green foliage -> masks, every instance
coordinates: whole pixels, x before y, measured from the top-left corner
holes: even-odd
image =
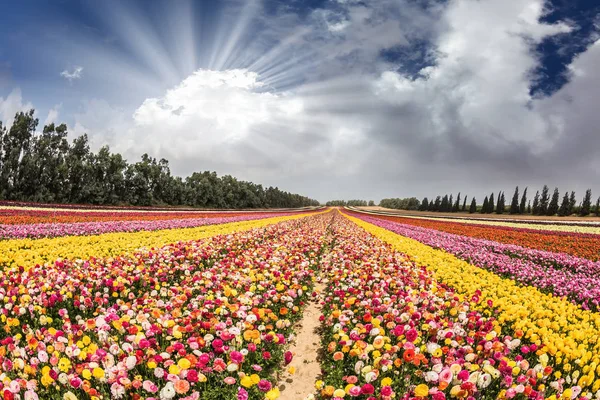
[[[35,132],[39,122],[34,116],[34,111],[18,112],[9,130],[0,121],[0,199],[23,201],[98,204],[107,205],[126,204],[143,206],[158,205],[190,206],[208,208],[293,208],[319,205],[318,201],[270,187],[266,189],[251,182],[240,181],[230,176],[218,177],[215,172],[196,172],[184,179],[171,175],[168,160],[157,160],[145,153],[137,163],[129,164],[119,153],[111,153],[108,146],[101,147],[97,153],[91,152],[87,135],[76,137],[70,145],[67,140],[68,133],[66,125],[46,125],[40,134]]]
[[[548,211],[549,197],[549,189],[547,185],[544,185],[543,187],[541,196],[539,202],[539,213],[536,215],[546,215]]]
[[[341,200],[335,200],[331,201],[327,201],[326,206],[335,207],[342,207],[346,206],[355,207],[367,206],[367,201],[363,200],[347,200],[349,201]],[[386,206],[381,206],[384,207]]]
[[[483,214],[483,213],[487,213],[487,210],[489,206],[489,201],[487,195],[485,198],[480,212]]]
[[[539,191],[536,191],[536,193],[534,197],[532,208],[532,211],[533,215],[539,215],[540,211],[540,198]]]
[[[561,216],[566,216],[570,215],[570,210],[571,212],[569,198],[569,193],[565,191],[565,195],[564,195],[560,206],[558,211],[558,215]]]
[[[559,192],[558,188],[555,188],[553,194],[546,211],[546,215],[551,216],[556,215],[559,209],[559,203],[558,205],[559,199]]]
[[[475,213],[477,210],[477,206],[475,197],[474,196],[470,205],[469,212],[471,214]]]
[[[591,210],[591,198],[592,194],[591,193],[591,189],[587,189],[580,209],[579,214],[581,216],[586,216],[590,214]]]
[[[510,214],[516,214],[520,213],[519,202],[519,189],[517,185],[511,202],[510,210]]]
[[[519,212],[523,215],[526,211],[527,193],[527,190],[528,188],[526,187],[521,198],[521,201],[519,207]],[[530,210],[526,212],[530,213]]]
[[[411,210],[418,210],[420,205],[421,204],[417,198],[412,197],[410,198],[396,198],[382,199],[379,204],[382,207],[394,209]]]

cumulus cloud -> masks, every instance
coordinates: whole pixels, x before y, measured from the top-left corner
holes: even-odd
[[[46,125],[53,123],[57,123],[58,121],[59,114],[60,110],[62,107],[62,103],[58,104],[57,104],[52,108],[50,109],[46,118],[43,124]]]
[[[303,22],[288,14],[262,18],[260,34],[245,47],[223,38],[235,52],[217,57],[227,59],[220,65],[235,65],[235,59],[244,65],[216,70],[199,69],[168,90],[148,97],[126,110],[101,100],[87,101],[76,117],[76,132],[90,132],[94,141],[124,153],[131,162],[145,152],[169,159],[175,173],[185,175],[193,171],[209,169],[262,183],[276,185],[325,200],[332,197],[375,198],[394,196],[429,196],[456,189],[480,197],[491,190],[510,190],[515,184],[539,187],[544,183],[581,191],[599,179],[598,135],[595,131],[600,122],[595,107],[599,99],[600,71],[595,67],[600,61],[600,45],[596,43],[570,65],[571,81],[551,97],[535,98],[529,93],[540,61],[534,49],[543,39],[575,29],[565,22],[551,24],[539,22],[545,11],[543,0],[455,0],[450,2],[389,0],[366,1],[339,0],[330,7],[315,10]],[[401,67],[415,62],[417,51],[429,56],[427,66],[413,74],[405,73]],[[383,50],[401,48],[401,59],[383,59]]]
[[[60,75],[71,83],[74,79],[75,80],[81,79],[83,72],[83,67],[79,66],[75,66],[72,70],[73,71],[70,71],[66,69],[61,72]]]
[[[27,111],[33,108],[33,105],[29,102],[24,102],[22,97],[22,93],[20,88],[14,88],[9,94],[6,98],[0,97],[0,121],[2,121],[3,125],[10,128],[14,120],[15,114],[21,111]]]

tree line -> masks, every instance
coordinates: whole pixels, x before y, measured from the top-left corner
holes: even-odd
[[[214,171],[195,172],[184,179],[171,174],[168,161],[164,159],[157,160],[145,153],[138,162],[128,163],[121,154],[111,152],[108,146],[104,146],[94,153],[90,148],[87,135],[78,136],[70,144],[67,139],[67,126],[51,124],[44,126],[41,133],[36,132],[39,121],[34,116],[34,110],[16,113],[13,124],[8,128],[0,122],[0,199],[6,200],[57,203],[148,206],[155,205],[188,206],[206,208],[293,208],[319,205],[319,201],[271,187],[265,188],[259,184],[239,180],[229,175],[219,177]]]
[[[507,207],[505,194],[502,190],[496,194],[492,192],[489,196],[485,196],[483,203],[479,206],[474,196],[467,207],[467,196],[461,197],[460,191],[455,198],[450,194],[436,196],[435,200],[429,200],[426,196],[421,202],[414,197],[398,199],[382,199],[379,206],[395,209],[441,212],[463,212],[487,214],[501,214],[506,213],[513,214],[526,214],[552,216],[569,216],[575,214],[583,217],[593,213],[600,217],[600,196],[593,206],[592,202],[592,194],[591,189],[586,190],[584,197],[578,204],[575,191],[566,192],[560,201],[560,191],[556,187],[550,197],[548,185],[544,185],[541,191],[537,190],[532,202],[527,196],[528,188],[525,188],[521,194],[517,185],[509,205]]]
[[[331,200],[333,201],[327,201],[326,206],[331,207],[341,207],[348,206],[352,207],[369,206],[375,206],[375,202],[372,200],[368,201],[368,202],[364,200],[347,200],[349,201],[341,200]]]

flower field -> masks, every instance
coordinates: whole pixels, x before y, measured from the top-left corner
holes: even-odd
[[[478,220],[476,224],[467,223],[463,220],[450,222],[446,219],[437,219],[409,218],[386,216],[376,216],[376,218],[424,228],[430,228],[434,230],[509,244],[513,244],[525,247],[559,253],[564,253],[596,261],[600,259],[600,230],[596,228],[588,228],[596,233],[569,232],[560,230],[549,230],[541,232],[537,230],[526,228],[521,224],[516,227],[507,226],[503,221],[499,221],[497,226],[480,225]],[[555,226],[558,229],[569,228],[564,226]],[[549,227],[544,224],[545,229]]]
[[[106,221],[64,222],[64,234],[38,238],[0,240],[0,399],[136,399],[153,400],[188,399],[293,399],[289,385],[306,391],[299,400],[484,399],[600,399],[600,330],[598,261],[531,245],[526,247],[379,216],[332,210],[309,213],[243,213],[230,217],[150,219]],[[289,350],[305,325],[304,307],[313,300],[319,307],[320,375],[303,375],[302,365],[288,366],[297,355]],[[91,230],[81,234],[68,225],[108,223],[121,227],[112,231]]]

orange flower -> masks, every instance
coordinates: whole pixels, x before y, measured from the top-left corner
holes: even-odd
[[[176,380],[174,384],[175,391],[179,394],[183,394],[189,391],[190,385],[186,380]]]
[[[403,357],[404,361],[409,362],[410,362],[414,359],[415,355],[415,353],[413,349],[408,349],[404,351]]]

